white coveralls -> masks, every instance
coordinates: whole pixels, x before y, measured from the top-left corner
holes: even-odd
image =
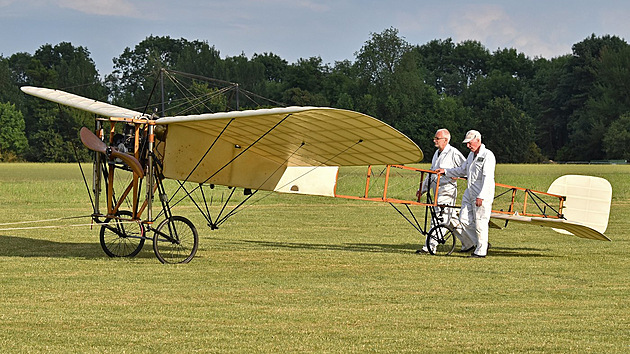
[[[493,153],[482,143],[476,156],[472,151],[468,156],[465,163],[455,168],[445,170],[445,176],[450,177],[467,177],[467,187],[462,198],[462,206],[460,212],[460,222],[463,229],[460,239],[463,245],[476,245],[476,249],[473,253],[479,256],[486,256],[488,244],[488,226],[494,197],[495,187],[494,175],[496,163],[496,159]],[[482,206],[476,207],[476,198],[483,199]]]
[[[442,151],[436,150],[433,156],[432,161],[431,170],[453,168],[462,164],[466,160],[461,152],[449,144],[447,144]],[[457,196],[457,183],[454,179],[441,176],[440,183],[437,193],[437,201],[438,205],[455,205]],[[456,216],[456,208],[444,208],[442,215],[444,224],[451,224],[455,228],[454,224]],[[431,190],[435,192],[435,185],[437,178],[437,174],[430,174],[423,182],[421,186],[421,192],[426,193],[428,189],[428,184],[430,178],[431,180]],[[430,239],[431,248],[435,248],[437,244],[436,240]],[[438,216],[441,212],[440,207],[435,207],[435,211]],[[424,243],[423,250],[429,251]],[[434,226],[432,219],[430,228]]]

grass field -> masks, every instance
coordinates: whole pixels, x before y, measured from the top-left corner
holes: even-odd
[[[549,229],[516,224],[489,233],[492,246],[487,259],[469,259],[459,254],[447,258],[415,255],[421,236],[387,204],[324,198],[264,194],[218,229],[211,232],[190,204],[182,203],[177,212],[193,219],[200,233],[200,249],[189,265],[161,265],[153,254],[150,244],[134,259],[110,259],[102,252],[98,239],[98,228],[78,227],[0,231],[0,352],[268,352],[452,352],[468,350],[476,352],[630,352],[630,166],[544,165],[501,165],[497,167],[497,181],[542,190],[562,174],[587,174],[607,178],[613,186],[613,202],[607,235],[613,242],[592,241],[555,233]],[[0,164],[0,223],[84,215],[92,211],[77,165],[54,164]],[[66,224],[89,223],[89,218],[61,222]],[[0,225],[4,229],[17,225]]]

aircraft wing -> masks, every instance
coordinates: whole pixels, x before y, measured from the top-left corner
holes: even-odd
[[[552,227],[554,230],[557,229],[565,230],[570,234],[583,238],[607,241],[612,241],[602,233],[588,226],[575,222],[569,220],[548,218],[536,217],[528,217],[515,214],[510,214],[492,213],[491,218],[535,225],[547,227]]]
[[[424,157],[420,148],[406,136],[390,126],[365,114],[341,109],[314,107],[288,107],[161,118],[156,120],[156,124],[167,126],[166,143],[164,154],[164,174],[167,178],[268,190],[286,190],[311,194],[305,191],[306,186],[315,182],[327,184],[328,196],[336,183],[336,170],[324,169],[331,166],[351,166],[416,163]],[[279,183],[285,171],[297,177],[281,185]],[[301,187],[295,180],[307,181]],[[306,168],[303,172],[295,172],[298,167]]]
[[[58,90],[29,86],[25,86],[20,88],[24,93],[50,101],[93,113],[104,117],[137,118],[141,117],[143,113],[127,109],[106,103],[87,98],[73,94]]]
[[[162,147],[164,174],[167,178],[196,182],[295,193],[333,196],[336,184],[337,166],[349,166],[414,163],[422,160],[423,154],[419,147],[406,136],[387,124],[365,114],[341,109],[314,107],[288,107],[183,116],[166,117],[155,120],[155,124],[167,127]],[[104,117],[129,118],[140,118],[142,113],[57,90],[27,86],[20,88],[27,94],[96,114]]]

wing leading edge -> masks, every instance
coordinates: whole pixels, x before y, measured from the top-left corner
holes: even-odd
[[[143,115],[142,113],[84,97],[58,90],[29,86],[25,86],[20,89],[25,93],[40,98],[96,114],[104,117],[137,118]]]

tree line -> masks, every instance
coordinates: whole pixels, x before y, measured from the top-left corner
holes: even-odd
[[[87,48],[65,43],[43,45],[34,54],[18,53],[0,59],[0,161],[71,161],[90,158],[84,149],[73,149],[72,144],[79,146],[78,131],[81,126],[93,126],[93,116],[23,95],[18,87],[25,85],[55,88],[140,111],[154,110],[161,115],[161,102],[166,102],[165,114],[193,113],[287,105],[327,106],[358,111],[378,118],[409,136],[427,153],[433,150],[432,137],[437,128],[449,128],[454,138],[453,146],[464,148],[459,142],[468,129],[477,129],[502,163],[536,163],[548,161],[574,161],[630,159],[630,45],[615,35],[591,36],[572,46],[572,53],[554,58],[530,58],[513,48],[489,50],[477,41],[454,42],[450,39],[437,39],[421,45],[409,44],[394,27],[372,34],[352,59],[327,64],[319,57],[303,58],[291,63],[272,53],[255,54],[250,58],[244,55],[221,58],[219,50],[205,41],[151,36],[114,58],[112,73],[101,78]],[[183,110],[183,102],[192,102],[184,96],[191,93],[206,97]],[[189,73],[185,88],[176,73]]]

